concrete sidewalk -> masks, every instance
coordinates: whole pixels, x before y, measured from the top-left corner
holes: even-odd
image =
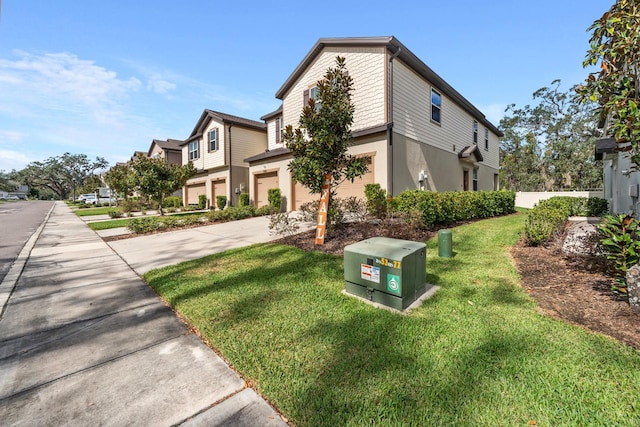
[[[184,425],[287,426],[283,419],[210,349],[199,340],[109,246],[63,203],[57,202],[38,238],[28,241],[34,248],[25,248],[20,257],[28,256],[23,271],[11,274],[16,283],[0,323],[0,418],[2,425],[160,425]],[[4,281],[1,287],[14,286]]]

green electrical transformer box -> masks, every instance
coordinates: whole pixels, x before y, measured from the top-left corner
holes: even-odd
[[[382,237],[374,237],[346,246],[344,250],[344,264],[345,292],[399,310],[404,310],[426,292],[426,247],[425,243]]]

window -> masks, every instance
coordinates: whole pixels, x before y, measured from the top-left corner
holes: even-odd
[[[473,143],[476,144],[477,144],[478,140],[478,122],[474,120],[473,125]]]
[[[441,96],[436,90],[432,89],[431,92],[431,120],[437,123],[441,123]]]
[[[199,159],[199,145],[198,140],[194,140],[189,142],[188,146],[188,150],[189,160]]]
[[[284,130],[283,123],[283,119],[284,118],[280,117],[275,121],[275,143],[278,144],[282,143],[283,139]]]
[[[474,168],[472,177],[473,179],[473,191],[478,191],[478,170]]]
[[[485,128],[485,150],[489,150],[489,132],[488,128]]]
[[[153,156],[154,159],[156,159],[160,158],[160,153],[154,153]]]
[[[218,137],[217,139],[218,133],[218,128],[210,130],[209,135],[209,151],[216,151],[218,148]]]
[[[310,98],[314,100],[315,102],[315,111],[319,111],[321,107],[321,101],[319,98],[319,89],[316,85],[310,89]]]

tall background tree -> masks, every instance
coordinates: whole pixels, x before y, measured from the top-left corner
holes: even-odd
[[[589,74],[585,84],[578,88],[578,92],[585,101],[589,100],[598,103],[602,118],[607,118],[608,128],[604,130],[615,138],[619,151],[627,152],[635,166],[640,165],[640,3],[636,0],[618,0],[601,18],[595,21],[589,29],[592,33],[589,50],[583,63],[584,68],[594,66],[600,69]]]
[[[94,160],[90,160],[85,154],[76,154],[64,153],[63,155],[51,157],[43,161],[30,162],[26,168],[17,173],[17,179],[22,183],[38,191],[50,191],[59,199],[64,199],[68,197],[74,188],[78,191],[94,192],[101,184],[98,172],[108,167],[108,163],[103,157],[98,157]]]
[[[504,133],[500,149],[501,162],[500,179],[503,187],[515,191],[546,191],[566,189],[584,190],[602,187],[602,163],[594,159],[595,138],[600,134],[597,125],[596,104],[589,102],[583,102],[575,96],[575,87],[567,91],[560,90],[561,80],[555,80],[550,86],[539,89],[533,93],[533,99],[537,101],[536,105],[518,108],[513,104],[507,108],[505,117],[500,121],[500,127]]]
[[[317,82],[317,97],[311,96],[299,119],[299,127],[295,129],[290,125],[286,126],[283,137],[284,142],[294,156],[289,166],[293,179],[309,189],[313,193],[320,193],[325,175],[331,175],[331,196],[334,196],[337,186],[346,179],[352,180],[367,173],[367,162],[346,153],[352,140],[351,125],[353,121],[354,107],[351,101],[351,95],[353,83],[352,79],[348,74],[344,57],[336,57],[336,67],[328,69],[321,80]],[[333,197],[330,197],[329,206]]]

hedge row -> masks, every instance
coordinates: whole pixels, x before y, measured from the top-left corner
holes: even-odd
[[[601,216],[607,212],[608,206],[606,199],[596,198],[575,197],[567,196],[555,196],[549,199],[540,201],[529,211],[527,220],[525,224],[525,238],[528,245],[535,246],[548,242],[555,235],[561,232],[566,222],[570,216]]]
[[[515,192],[503,190],[498,191],[458,192],[429,192],[417,190],[409,190],[402,193],[393,199],[393,209],[399,213],[410,214],[417,211],[422,213],[422,220],[426,228],[435,224],[445,224],[460,221],[479,218],[485,218],[507,214],[515,212]]]
[[[128,226],[129,230],[137,234],[144,233],[171,228],[177,228],[190,226],[196,224],[231,221],[257,216],[262,216],[275,213],[277,210],[270,206],[266,206],[256,209],[250,206],[244,206],[242,207],[229,207],[223,210],[217,210],[198,215],[175,215],[155,217],[150,217],[134,218],[129,221]]]

